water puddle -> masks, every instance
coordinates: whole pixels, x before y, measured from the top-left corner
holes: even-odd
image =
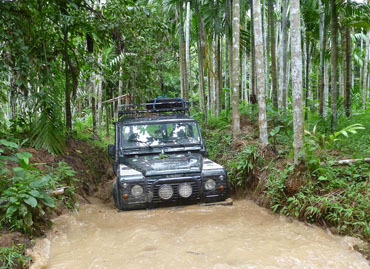
[[[235,201],[233,206],[201,206],[197,205],[180,208],[169,208],[124,212],[118,212],[109,205],[101,204],[83,205],[78,214],[64,215],[57,218],[52,232],[47,236],[51,243],[47,268],[211,268],[370,268],[368,262],[352,248],[345,238],[331,235],[321,229],[274,215],[249,200]]]

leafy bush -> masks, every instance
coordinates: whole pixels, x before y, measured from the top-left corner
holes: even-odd
[[[49,225],[48,215],[56,206],[57,199],[61,199],[68,208],[72,208],[75,202],[73,182],[77,180],[74,178],[74,171],[64,163],[60,163],[57,168],[50,169],[46,168],[41,170],[30,164],[29,160],[33,155],[27,152],[18,152],[18,144],[4,140],[0,140],[0,143],[6,147],[7,155],[0,155],[0,190],[2,194],[0,200],[0,224],[11,229],[20,230],[27,234],[39,233],[42,225]],[[57,197],[52,196],[52,190],[64,185],[72,186],[66,190],[64,195]],[[0,153],[5,153],[2,148]],[[7,169],[11,166],[11,170]]]
[[[21,245],[15,245],[9,248],[0,248],[0,268],[2,269],[15,268],[23,268],[27,266],[27,261],[31,258],[24,255],[25,248],[24,245],[19,244]]]
[[[231,159],[227,162],[226,167],[229,176],[231,187],[239,187],[246,188],[252,171],[257,168],[261,167],[263,160],[258,151],[258,147],[255,145],[246,145],[244,149],[236,155],[236,159]]]

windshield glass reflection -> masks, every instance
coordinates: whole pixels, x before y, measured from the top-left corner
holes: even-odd
[[[180,123],[177,122],[173,123],[162,123],[152,124],[132,125],[122,126],[122,143],[125,148],[149,147],[162,146],[174,146],[178,145],[181,146],[199,144],[200,142],[200,138],[196,124],[193,122],[184,122]]]

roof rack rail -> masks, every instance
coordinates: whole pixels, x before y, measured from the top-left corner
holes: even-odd
[[[118,117],[120,118],[123,116],[138,116],[139,114],[154,113],[170,113],[168,112],[176,113],[189,114],[189,102],[184,100],[181,98],[154,98],[156,99],[150,100],[146,103],[142,104],[136,104],[120,105],[119,108],[124,108],[118,112]]]

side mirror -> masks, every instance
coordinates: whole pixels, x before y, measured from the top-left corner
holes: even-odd
[[[108,147],[108,152],[109,156],[113,158],[114,160],[115,154],[115,146],[113,144],[109,144]]]

